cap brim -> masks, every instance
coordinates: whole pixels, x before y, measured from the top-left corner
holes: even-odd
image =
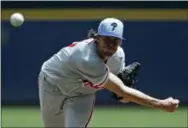
[[[104,36],[109,36],[121,39],[122,40],[127,40],[123,37],[121,37],[109,34],[99,34],[97,35]]]

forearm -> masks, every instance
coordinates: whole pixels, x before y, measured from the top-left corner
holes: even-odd
[[[139,91],[132,88],[127,87],[123,87],[123,92],[121,92],[125,94],[122,96],[126,97],[124,98],[126,102],[127,100],[129,101],[136,102],[134,103],[140,104],[142,105],[156,108],[160,108],[159,99],[154,98],[143,93]]]
[[[104,87],[105,88],[113,92],[114,92],[120,96],[125,97],[129,100],[138,104],[140,104],[146,106],[158,108],[160,107],[159,100],[145,94],[135,89],[131,88],[128,87],[124,85],[122,81],[117,77],[111,73],[109,75],[109,79],[107,83]]]

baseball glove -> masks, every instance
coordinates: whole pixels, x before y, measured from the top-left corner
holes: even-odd
[[[136,81],[135,77],[137,76],[141,65],[139,64],[141,63],[135,62],[125,67],[125,69],[117,75],[122,81],[126,86],[131,87],[133,88],[136,82]],[[117,95],[118,94],[113,93],[112,97],[116,99],[116,100],[120,100],[124,98]]]

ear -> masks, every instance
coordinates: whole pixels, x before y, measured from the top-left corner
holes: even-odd
[[[98,43],[100,39],[100,36],[96,36],[96,38],[95,38]]]

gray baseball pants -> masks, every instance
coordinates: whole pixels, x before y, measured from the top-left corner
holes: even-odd
[[[57,86],[53,85],[45,79],[47,77],[44,73],[40,73],[38,81],[39,83],[39,95],[40,107],[44,124],[44,126],[50,128],[48,127],[58,128],[63,127],[67,128],[76,127],[87,127],[91,117],[94,105],[95,100],[95,96],[94,94],[80,95],[81,96],[68,97],[62,94],[59,90]]]

